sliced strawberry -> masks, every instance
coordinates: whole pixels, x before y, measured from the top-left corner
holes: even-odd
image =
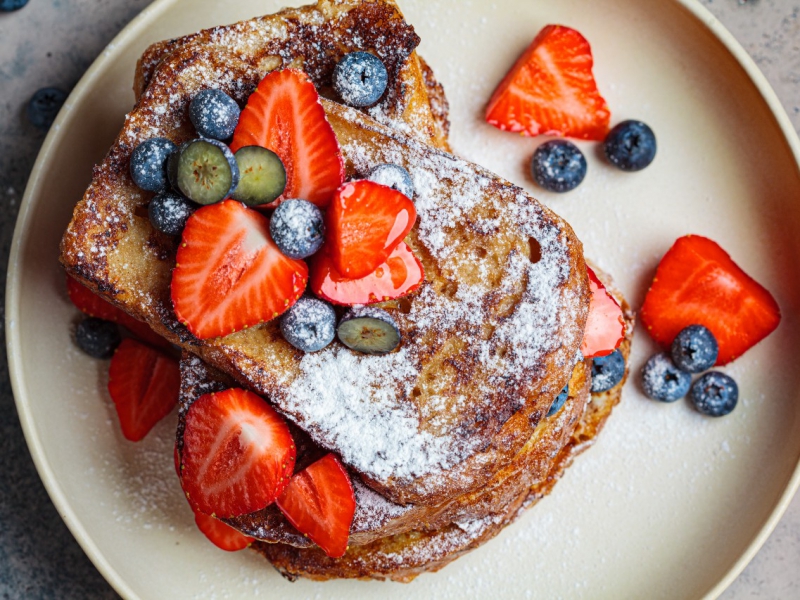
[[[349,278],[356,279],[370,274],[385,261],[403,238],[409,233],[416,219],[416,212],[413,202],[403,194],[389,187],[367,180],[361,180],[345,184],[336,193],[326,215],[328,251],[339,273]]]
[[[296,449],[287,425],[280,415],[257,395],[242,389],[230,389],[225,391],[202,396],[192,404],[186,415],[182,456],[182,486],[194,510],[223,518],[243,515],[265,508],[284,490],[294,469]]]
[[[306,74],[298,70],[287,69],[280,71],[274,71],[265,76],[249,99],[246,106],[242,112],[231,143],[231,149],[234,153],[241,147],[255,145],[270,149],[280,157],[286,170],[287,182],[283,195],[267,206],[275,207],[285,198],[302,198],[324,208],[344,180],[344,163],[336,136],[325,115],[315,87]]]
[[[155,332],[148,324],[133,317],[121,311],[118,320],[119,324],[126,328],[137,338],[158,348],[168,349],[172,348],[171,344],[164,338]]]
[[[293,476],[282,495],[278,497],[276,504],[294,527],[307,536],[332,558],[342,557],[346,551],[351,526],[356,506],[353,488],[348,474],[338,459],[332,453],[327,455]]]
[[[491,97],[486,112],[487,122],[501,129],[531,136],[542,135],[555,135],[602,141],[609,130],[610,113],[606,102],[600,95],[592,72],[593,60],[589,43],[578,31],[559,25],[549,25],[542,30],[504,78]]]
[[[416,290],[425,278],[422,265],[407,245],[402,241],[383,263],[367,276],[355,279],[346,278],[339,273],[332,258],[324,250],[314,255],[311,267],[310,286],[314,294],[333,303],[342,305],[369,304],[395,299],[406,295]]]
[[[717,365],[724,365],[738,357],[773,331],[779,324],[781,317],[779,306],[771,294],[743,271],[717,243],[707,238],[695,235],[688,235],[678,239],[661,260],[641,310],[642,321],[653,339],[667,348],[679,332],[691,324],[703,325],[712,331],[719,345]]]
[[[124,437],[132,441],[138,441],[144,438],[157,422],[170,413],[177,403],[180,385],[180,374],[177,361],[146,344],[128,338],[123,340],[112,358],[110,366],[108,389],[117,411]]]
[[[592,269],[587,266],[591,293],[590,310],[587,321],[581,351],[585,358],[591,358],[605,356],[612,353],[620,344],[624,338],[625,324],[621,307],[613,297],[609,294]]]
[[[255,541],[254,538],[244,535],[239,531],[216,518],[195,510],[195,521],[198,527],[203,533],[214,545],[223,550],[232,552],[241,550],[247,547]]]
[[[305,262],[288,258],[280,252],[270,237],[268,219],[256,211],[247,208],[239,202],[229,200],[200,208],[187,221],[177,255],[171,288],[173,304],[178,317],[197,338],[204,339],[226,335],[277,317],[295,303],[306,287],[308,271]]]

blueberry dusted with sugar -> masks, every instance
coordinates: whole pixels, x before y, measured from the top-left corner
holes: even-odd
[[[404,167],[391,163],[374,166],[367,175],[367,179],[386,186],[400,192],[410,199],[413,199],[415,192],[414,185],[410,174]]]
[[[318,207],[312,203],[302,199],[288,199],[283,202],[275,209],[270,224],[270,233],[273,240],[283,254],[293,259],[303,259],[317,252],[324,242],[325,227],[322,213]]]
[[[627,120],[615,126],[608,134],[604,143],[604,150],[608,159],[612,164],[625,171],[638,171],[647,167],[654,159],[657,148],[655,135],[651,128],[643,122],[634,120]]]
[[[29,101],[26,112],[28,120],[36,127],[42,130],[47,130],[51,126],[64,103],[67,97],[67,93],[58,88],[52,87],[46,87],[35,92]]]
[[[137,146],[132,153],[130,163],[130,172],[135,185],[144,190],[154,192],[160,192],[166,189],[168,184],[167,163],[170,156],[177,150],[177,146],[169,139],[159,137],[146,140]]]
[[[692,384],[689,394],[691,400],[697,410],[703,414],[714,417],[724,416],[733,411],[738,401],[738,386],[732,378],[725,374],[718,371],[710,371],[699,378]]]
[[[121,338],[118,327],[115,323],[97,318],[93,317],[88,317],[78,324],[75,334],[78,347],[88,355],[100,359],[107,359],[112,357],[114,352],[121,342]]]
[[[591,393],[600,393],[610,390],[621,382],[625,374],[625,361],[621,352],[618,348],[608,355],[593,358],[592,363],[591,378]]]
[[[233,198],[249,206],[258,206],[268,204],[276,200],[284,191],[287,179],[284,166],[278,155],[269,149],[258,146],[243,146],[234,155],[239,167],[240,175],[239,183],[233,194]]]
[[[535,182],[545,189],[553,192],[562,193],[575,189],[584,179],[587,171],[587,162],[579,148],[567,140],[551,140],[539,146],[534,153],[531,165],[531,172]]]
[[[390,314],[386,311],[378,308],[364,307],[351,309],[343,316],[339,324],[337,334],[341,342],[354,351],[372,355],[379,355],[386,354],[392,351],[399,345],[401,337],[399,330]]]
[[[222,201],[234,192],[238,184],[240,175],[237,161],[227,145],[215,139],[195,139],[184,144],[169,157],[168,168],[170,183],[187,198],[199,204],[207,205]]]
[[[25,6],[28,2],[28,0],[0,0],[0,11],[5,12],[9,12],[17,10]]]
[[[711,368],[716,362],[719,349],[718,344],[712,332],[702,325],[691,325],[680,331],[673,341],[671,347],[671,356],[676,365],[681,369],[690,373],[699,373]]]
[[[190,119],[199,135],[203,137],[222,141],[231,138],[238,123],[241,111],[237,103],[228,95],[218,89],[207,89],[198,93],[191,102],[189,110]]]
[[[151,201],[148,208],[149,219],[154,228],[168,235],[176,236],[181,234],[189,217],[197,207],[181,195],[170,192],[164,192],[155,196]]]
[[[642,370],[642,383],[645,394],[652,399],[664,402],[673,402],[685,396],[689,390],[691,383],[691,375],[677,367],[667,353],[660,353],[653,356],[647,361]]]
[[[552,404],[546,416],[549,417],[554,415],[558,413],[564,405],[568,397],[569,393],[569,388],[567,384],[562,390],[555,399]]]
[[[328,346],[334,339],[336,332],[336,314],[331,305],[319,299],[307,296],[303,296],[280,318],[280,328],[284,338],[295,347],[305,352],[316,352]]]
[[[388,73],[382,61],[377,57],[367,52],[358,51],[347,54],[339,61],[334,70],[333,77],[333,85],[336,92],[346,104],[356,107],[366,107],[371,106],[378,102],[386,89],[388,82]]]

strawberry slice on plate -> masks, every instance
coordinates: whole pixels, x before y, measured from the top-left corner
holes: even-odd
[[[364,277],[353,279],[346,277],[339,272],[333,260],[328,254],[325,247],[313,257],[311,266],[310,287],[314,294],[332,303],[342,305],[369,304],[386,301],[408,295],[419,287],[424,279],[424,273],[422,265],[407,244],[401,241],[384,262],[371,273]]]
[[[618,347],[624,338],[625,324],[621,307],[615,299],[609,294],[592,269],[587,266],[591,293],[590,308],[581,349],[582,355],[586,358],[591,358],[609,355]]]
[[[236,529],[213,517],[198,511],[194,512],[196,524],[200,530],[214,545],[223,550],[231,552],[241,550],[247,547],[255,541],[254,538],[245,535]]]
[[[306,287],[308,269],[304,261],[287,258],[271,240],[268,218],[232,199],[223,202],[199,208],[187,221],[176,257],[177,264],[172,276],[171,292],[174,308],[179,320],[198,338],[204,339],[226,335],[277,317],[295,303]]]
[[[176,360],[147,345],[129,338],[123,340],[110,362],[108,389],[118,414],[123,435],[129,440],[136,441],[143,439],[156,423],[172,411],[178,400],[180,384],[179,366]]]
[[[231,149],[234,153],[242,147],[255,145],[266,148],[276,153],[283,163],[286,173],[286,186],[282,195],[267,207],[276,207],[283,199],[292,198],[305,199],[323,208],[327,206],[334,193],[344,181],[344,163],[337,139],[326,117],[315,87],[306,74],[297,70],[285,69],[280,71],[274,71],[265,76],[249,99],[241,115],[232,140]]]
[[[599,93],[592,71],[593,59],[589,43],[578,31],[559,25],[547,25],[536,37],[501,82],[490,99],[485,116],[487,122],[501,129],[530,136],[545,135],[556,135],[591,140],[603,140],[609,131],[610,113],[606,102]]]
[[[412,228],[416,219],[416,212],[413,202],[403,194],[389,187],[367,180],[360,180],[343,185],[335,194],[326,214],[328,251],[339,273],[353,279],[368,275],[384,262]]]
[[[277,505],[294,527],[307,536],[332,558],[342,557],[347,549],[349,534],[356,506],[354,493],[349,475],[339,460],[332,454],[328,454],[324,457],[293,476],[283,493],[276,501]]]
[[[238,516],[260,510],[271,504],[285,488],[293,472],[296,454],[295,444],[283,418],[259,396],[242,389],[230,389],[226,391],[203,395],[192,404],[186,415],[183,448],[181,454],[181,480],[184,491],[194,510],[223,518]]]
[[[744,272],[716,242],[698,235],[688,235],[678,239],[661,260],[641,310],[641,319],[653,339],[667,348],[679,332],[689,325],[705,325],[714,335],[720,347],[716,365],[724,365],[738,357],[773,331],[779,324],[781,317],[779,306],[773,296],[762,286]]]

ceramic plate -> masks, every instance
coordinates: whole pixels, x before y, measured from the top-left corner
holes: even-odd
[[[658,259],[677,237],[692,231],[715,239],[778,298],[785,317],[777,332],[727,369],[739,382],[742,400],[733,415],[717,420],[701,417],[684,402],[666,406],[643,398],[634,376],[598,444],[578,459],[552,494],[494,540],[436,574],[426,574],[410,585],[355,582],[287,583],[256,554],[219,552],[196,530],[172,467],[174,415],[160,424],[142,444],[123,440],[106,389],[107,363],[90,359],[74,349],[69,329],[78,316],[66,298],[63,274],[57,263],[58,242],[74,206],[132,106],[132,79],[136,58],[153,41],[276,10],[281,0],[163,0],[155,2],[112,43],[78,85],[45,142],[25,195],[14,240],[7,289],[7,340],[18,410],[34,460],[56,506],[88,555],[121,595],[132,598],[220,597],[351,598],[355,595],[442,597],[696,598],[716,595],[738,574],[770,532],[797,486],[800,449],[800,372],[795,363],[800,333],[797,317],[800,297],[800,185],[798,140],[772,91],[747,55],[711,15],[691,0],[402,1],[402,8],[423,39],[421,51],[446,88],[452,106],[452,145],[458,153],[524,186],[568,220],[584,243],[588,256],[613,275],[634,306],[639,306]],[[658,133],[659,151],[653,166],[635,175],[617,171],[600,161],[598,144],[580,143],[589,160],[589,175],[578,190],[560,197],[539,191],[527,176],[527,162],[540,141],[497,131],[481,122],[482,109],[498,80],[542,26],[559,22],[580,29],[593,46],[598,84],[612,109],[613,119],[640,118]],[[640,328],[631,364],[635,373],[655,347]]]

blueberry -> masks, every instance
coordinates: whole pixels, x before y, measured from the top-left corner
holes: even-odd
[[[171,154],[177,150],[177,146],[170,140],[158,137],[149,139],[143,142],[136,147],[131,155],[130,166],[131,177],[136,185],[145,191],[158,192],[165,190],[168,184],[167,171],[167,162]]]
[[[691,385],[690,398],[696,409],[707,416],[718,417],[726,415],[733,411],[738,401],[738,387],[735,381],[726,374],[716,371],[710,371],[699,378]]]
[[[164,192],[155,196],[151,201],[148,208],[148,213],[150,221],[154,228],[166,234],[175,236],[181,234],[189,217],[194,211],[196,206],[188,200],[178,194],[170,192]]]
[[[0,0],[0,11],[7,12],[14,11],[19,9],[25,6],[28,2],[28,0]]]
[[[681,369],[690,373],[700,373],[710,368],[715,364],[718,354],[718,344],[712,332],[702,325],[690,325],[677,334],[671,346],[671,356],[676,365]]]
[[[568,397],[569,393],[569,388],[567,384],[561,391],[553,402],[546,416],[549,417],[554,415],[559,412],[565,403]]]
[[[336,322],[336,313],[330,304],[316,298],[305,296],[299,299],[280,319],[280,328],[284,338],[295,347],[305,352],[315,352],[324,348],[332,342],[335,336]]]
[[[583,180],[587,171],[587,162],[579,148],[567,140],[551,140],[539,146],[532,157],[531,172],[534,179],[541,187],[550,191],[561,193],[569,191],[577,187]]]
[[[111,357],[121,342],[121,338],[118,327],[115,323],[97,318],[89,317],[79,323],[76,329],[76,342],[80,349],[90,356],[100,359],[106,359]]]
[[[686,395],[691,384],[691,375],[677,367],[667,353],[660,353],[651,357],[644,366],[642,370],[642,383],[645,394],[653,399],[665,402],[673,402]]]
[[[352,308],[343,316],[338,327],[337,334],[340,341],[350,349],[367,354],[376,355],[386,354],[392,351],[399,345],[401,337],[399,330],[390,314],[384,310],[370,307]]]
[[[657,147],[654,133],[650,127],[641,121],[627,120],[614,127],[607,136],[604,143],[604,151],[610,162],[619,168],[626,171],[638,171],[647,167],[654,159]]]
[[[191,102],[189,111],[190,119],[199,135],[203,137],[222,141],[231,138],[238,123],[241,111],[237,103],[229,96],[220,90],[212,89],[207,89],[198,93]]]
[[[67,93],[60,89],[53,87],[46,87],[35,92],[29,101],[27,108],[27,116],[29,121],[36,127],[43,130],[47,130],[51,126],[67,97]]]
[[[382,61],[377,57],[367,52],[358,51],[347,54],[339,61],[334,70],[333,77],[333,87],[345,103],[355,107],[365,107],[373,105],[380,99],[386,89],[388,82],[388,73]]]
[[[597,357],[593,358],[592,365],[591,393],[600,393],[611,389],[621,382],[625,374],[625,361],[621,351],[617,349],[607,356]]]
[[[410,174],[404,167],[394,164],[388,163],[375,166],[367,175],[367,179],[392,188],[397,191],[403,194],[410,199],[413,199],[415,191],[412,179]]]
[[[283,202],[275,209],[270,222],[270,233],[273,240],[283,254],[294,259],[301,259],[310,256],[319,250],[324,241],[325,228],[323,215],[319,208],[310,202],[299,199],[288,199]]]
[[[279,156],[271,150],[257,146],[244,146],[234,154],[240,171],[240,181],[233,195],[234,199],[238,200],[249,206],[258,206],[271,203],[284,193],[286,182],[286,172],[283,164]]]
[[[234,193],[238,184],[240,175],[237,161],[227,145],[215,139],[195,139],[184,144],[171,155],[167,164],[169,180],[173,187],[189,199],[203,205],[207,205],[222,201]]]

